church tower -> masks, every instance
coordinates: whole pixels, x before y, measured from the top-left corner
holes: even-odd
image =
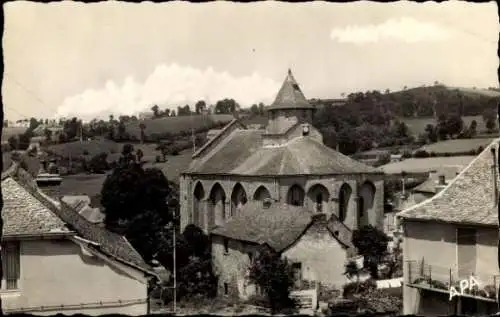
[[[290,69],[289,68],[288,74],[272,105],[267,109],[268,117],[268,123],[266,129],[266,135],[271,136],[277,136],[284,135],[287,131],[298,123],[311,125],[315,108],[308,102],[295,79]]]

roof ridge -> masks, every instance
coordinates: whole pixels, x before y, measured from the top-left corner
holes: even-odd
[[[454,178],[439,192],[433,196],[421,202],[406,209],[402,211],[397,213],[398,216],[405,217],[405,214],[413,210],[421,207],[426,205],[443,196],[451,186],[453,186],[458,180],[462,178],[464,174],[486,154],[496,143],[500,141],[500,138],[496,138],[478,155]]]
[[[234,119],[221,129],[218,132],[218,133],[209,140],[200,148],[194,153],[193,153],[192,157],[193,159],[200,155],[203,151],[207,148],[227,130],[232,126],[238,122],[239,123],[244,127],[246,128],[246,127],[238,118],[234,118]]]

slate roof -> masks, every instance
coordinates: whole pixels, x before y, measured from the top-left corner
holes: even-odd
[[[61,232],[66,233],[74,233],[87,240],[99,244],[99,246],[89,246],[97,251],[128,265],[154,275],[153,270],[142,258],[125,237],[90,222],[65,203],[52,200],[39,189],[31,175],[19,167],[9,170],[9,174],[2,174],[2,193],[5,204],[2,213],[5,225],[4,230],[4,236],[18,236],[22,234],[35,234]]]
[[[397,214],[404,219],[412,219],[474,225],[498,226],[498,217],[497,208],[494,202],[494,191],[492,169],[493,160],[491,152],[492,148],[498,150],[497,144],[499,140],[497,139],[487,147],[453,180],[440,192],[431,198],[407,209]],[[497,180],[498,188],[500,188],[500,184],[497,171]]]
[[[293,75],[290,69],[286,78],[279,91],[275,100],[271,106],[267,108],[268,110],[287,109],[314,109],[314,108],[305,97]]]
[[[310,137],[298,137],[281,146],[275,147],[262,147],[262,136],[265,131],[259,130],[236,129],[224,139],[207,155],[191,163],[187,173],[206,174],[250,175],[257,176],[294,175],[354,174],[363,173],[384,173],[380,170],[364,164],[348,157],[326,146],[320,142]]]
[[[10,177],[2,180],[2,192],[4,205],[2,211],[2,217],[4,221],[3,235],[5,238],[10,237],[14,237],[34,235],[42,235],[58,233],[66,233],[70,234],[72,232],[61,219],[48,208],[32,195],[22,186]]]
[[[312,222],[313,213],[304,208],[281,203],[274,203],[268,208],[264,210],[262,202],[256,201],[250,201],[242,207],[240,213],[232,218],[225,224],[217,227],[212,230],[211,234],[227,237],[237,240],[260,244],[267,244],[276,251],[280,252],[284,250],[296,241],[306,230]]]

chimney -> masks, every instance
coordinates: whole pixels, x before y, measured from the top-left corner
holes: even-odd
[[[435,187],[435,191],[436,195],[438,193],[446,187],[446,180],[445,175],[441,174],[438,177],[438,182],[436,186]]]
[[[263,200],[263,208],[265,209],[269,209],[270,205],[271,207],[272,201],[270,198],[267,198]]]
[[[438,176],[439,182],[438,180],[438,185],[446,185],[445,176],[446,175],[440,175]]]

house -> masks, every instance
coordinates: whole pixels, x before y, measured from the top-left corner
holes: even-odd
[[[28,313],[38,315],[51,315],[56,313],[97,315],[111,314],[143,315],[148,313],[148,283],[158,276],[123,236],[109,231],[88,221],[65,203],[51,199],[39,190],[34,179],[24,170],[14,164],[2,176],[2,186],[3,202],[2,217],[4,221],[2,247],[3,278],[0,291],[3,313]]]
[[[320,282],[325,285],[336,286],[340,289],[347,281],[344,275],[347,258],[355,255],[355,249],[351,241],[352,237],[351,231],[334,216],[327,220],[326,214],[310,211],[302,206],[295,206],[283,203],[274,203],[267,198],[264,202],[256,201],[250,202],[243,207],[241,211],[225,224],[214,228],[211,234],[213,263],[215,271],[219,278],[218,294],[224,296],[233,296],[241,298],[247,298],[256,292],[256,287],[248,280],[248,271],[253,261],[261,248],[266,247],[280,254],[290,262],[296,271],[297,284],[304,282]]]
[[[434,196],[399,213],[403,229],[404,241],[403,247],[404,261],[404,314],[414,314],[432,316],[454,314],[479,314],[486,315],[497,311],[496,295],[499,283],[498,242],[498,210],[497,201],[498,175],[497,158],[494,152],[498,152],[498,144],[495,140],[463,170]],[[461,286],[468,286],[472,280],[480,285],[472,291],[464,289],[464,294],[450,298],[450,294],[461,293],[459,281],[466,281]]]
[[[290,69],[273,104],[267,108],[268,119],[266,129],[251,129],[235,118],[195,152],[189,168],[181,174],[180,180],[181,230],[189,224],[194,224],[209,233],[215,226],[224,225],[231,217],[236,216],[247,202],[262,201],[269,197],[276,202],[305,207],[310,210],[336,216],[352,230],[364,225],[370,224],[381,229],[383,225],[383,192],[384,174],[381,170],[366,165],[348,157],[324,145],[322,135],[311,123],[315,109],[306,99]]]

